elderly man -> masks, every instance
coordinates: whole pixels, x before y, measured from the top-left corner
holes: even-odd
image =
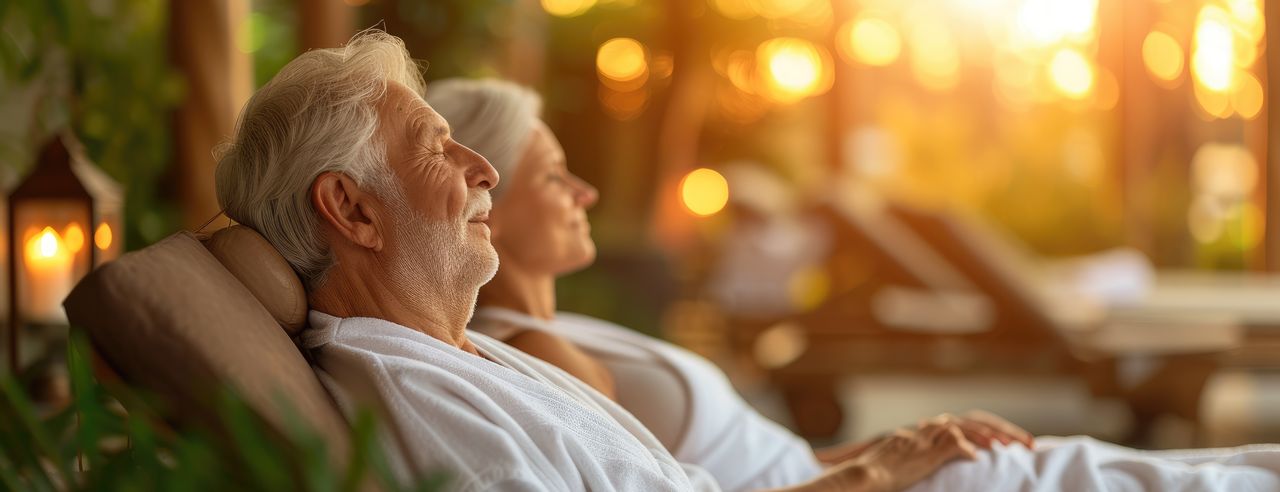
[[[716,483],[698,468],[679,464],[641,424],[610,400],[560,370],[484,336],[465,331],[480,287],[494,275],[498,261],[485,223],[490,206],[488,191],[499,178],[485,159],[451,139],[447,123],[421,99],[423,80],[399,39],[378,31],[367,31],[341,49],[309,51],[286,66],[247,103],[232,141],[218,151],[217,194],[228,216],[263,233],[303,279],[312,309],[303,342],[312,352],[321,379],[346,413],[361,403],[380,402],[387,423],[383,439],[398,475],[406,480],[443,470],[457,490],[716,490]],[[841,464],[794,490],[876,490],[900,488],[932,472],[942,463],[975,452],[954,424],[939,422],[886,439],[854,461]]]

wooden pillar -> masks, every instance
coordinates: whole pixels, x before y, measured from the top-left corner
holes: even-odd
[[[693,222],[680,203],[678,185],[683,176],[697,166],[700,135],[714,96],[711,92],[714,81],[706,63],[707,49],[701,26],[696,25],[690,4],[685,0],[668,0],[664,5],[666,11],[665,28],[667,45],[673,48],[674,67],[665,105],[660,115],[657,135],[655,197],[652,207],[651,238],[668,254],[676,256],[692,247]]]
[[[510,20],[512,27],[511,35],[506,41],[503,48],[504,53],[501,70],[504,78],[526,86],[539,87],[543,82],[546,59],[546,35],[548,15],[543,11],[539,0],[516,0]]]
[[[339,47],[347,42],[356,32],[356,9],[341,0],[298,0],[299,36],[300,51],[304,52],[311,49]]]
[[[249,10],[247,0],[210,0],[197,2],[173,0],[170,7],[170,56],[184,83],[184,96],[176,111],[174,119],[175,165],[178,198],[182,207],[184,227],[191,229],[197,228],[220,210],[216,197],[213,177],[215,162],[212,156],[213,147],[231,135],[238,112],[252,91],[252,67],[249,55],[241,51],[235,43],[235,32],[239,29]]]
[[[833,85],[827,96],[827,139],[829,168],[824,175],[831,176],[840,176],[846,171],[847,159],[845,143],[849,136],[852,109],[850,107],[851,96],[856,89],[853,84],[854,68],[852,64],[843,61],[840,52],[840,27],[846,22],[853,18],[851,5],[843,1],[831,1],[830,6],[832,11],[834,28],[827,40],[826,47],[831,54],[833,62]]]

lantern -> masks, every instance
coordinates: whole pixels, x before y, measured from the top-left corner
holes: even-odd
[[[85,158],[79,142],[72,135],[59,135],[42,147],[34,170],[9,194],[7,227],[9,259],[10,363],[15,372],[25,366],[20,349],[31,348],[36,356],[52,348],[52,344],[65,338],[65,331],[66,319],[61,303],[76,282],[95,267],[118,256],[121,249],[122,194],[119,186]]]

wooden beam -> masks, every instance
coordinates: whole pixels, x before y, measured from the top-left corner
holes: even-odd
[[[356,33],[356,9],[341,0],[299,0],[297,4],[299,22],[299,46],[301,52],[314,49],[339,47],[344,44]]]
[[[216,197],[213,176],[216,165],[211,153],[214,146],[231,135],[239,110],[252,92],[252,67],[249,55],[238,48],[235,42],[235,34],[249,12],[248,0],[214,0],[194,2],[182,0],[173,0],[170,5],[170,58],[184,80],[185,94],[174,115],[175,171],[184,227],[196,229],[220,210]]]

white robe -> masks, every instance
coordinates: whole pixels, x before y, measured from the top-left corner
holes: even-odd
[[[671,412],[686,411],[693,415],[683,438],[673,449],[678,460],[701,466],[714,475],[726,491],[798,484],[821,472],[807,446],[784,429],[764,419],[747,407],[718,369],[692,353],[601,320],[571,313],[558,313],[555,322],[544,322],[503,309],[483,308],[478,310],[470,328],[497,335],[508,335],[503,325],[545,330],[564,336],[607,365],[659,354],[651,363],[656,371],[674,371],[691,389],[687,408],[670,408]],[[1256,445],[1237,448],[1145,452],[1082,437],[1061,438],[1041,437],[1034,452],[1020,445],[1000,446],[980,453],[977,461],[955,461],[940,468],[936,474],[910,488],[911,492],[1059,491],[1280,491],[1280,445]],[[628,387],[616,388],[621,400]],[[642,421],[650,411],[637,411]]]
[[[504,340],[520,330],[540,330],[563,336],[614,372],[618,400],[643,423],[653,429],[676,421],[681,429],[666,444],[678,460],[699,466],[714,476],[725,491],[747,491],[796,485],[817,477],[823,469],[806,442],[778,424],[765,418],[748,405],[736,391],[722,370],[704,358],[671,344],[596,318],[570,313],[557,313],[555,321],[548,322],[506,309],[487,307],[477,310],[469,329]]]
[[[713,479],[698,467],[682,465],[631,415],[583,383],[552,366],[478,333],[468,336],[483,358],[463,351],[420,332],[385,320],[366,318],[341,319],[312,310],[309,329],[302,334],[303,344],[311,351],[319,377],[349,418],[357,410],[358,402],[378,401],[385,407],[386,431],[381,442],[402,481],[443,471],[450,477],[449,490],[581,490],[606,491],[719,490]]]
[[[1004,446],[997,444],[991,451],[981,451],[976,461],[956,461],[942,467],[932,476],[910,488],[909,492],[1092,491],[1128,492],[1155,491],[1169,492],[1180,491],[1261,492],[1280,491],[1280,445],[1255,445],[1232,448],[1161,451],[1140,451],[1084,437],[1055,438],[1043,437],[1036,439],[1036,450],[1032,451],[1020,445]]]

